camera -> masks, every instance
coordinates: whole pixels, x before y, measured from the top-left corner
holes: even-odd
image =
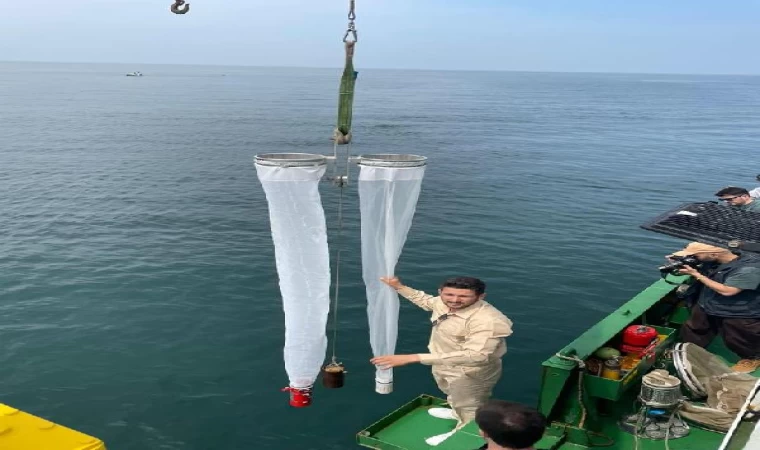
[[[680,269],[685,266],[689,266],[697,269],[701,267],[703,263],[691,254],[686,256],[670,256],[671,262],[659,268],[660,272],[664,275],[669,273],[677,276]]]

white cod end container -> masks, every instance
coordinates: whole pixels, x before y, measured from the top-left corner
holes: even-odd
[[[393,381],[386,382],[382,381],[376,379],[375,392],[381,394],[389,394],[393,392]]]

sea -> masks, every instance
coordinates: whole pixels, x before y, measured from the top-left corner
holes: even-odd
[[[344,191],[342,253],[338,323],[329,322],[329,336],[336,330],[335,353],[348,370],[345,388],[329,390],[317,385],[310,408],[289,407],[283,358],[284,322],[266,199],[253,167],[254,154],[277,152],[331,153],[341,69],[19,63],[0,64],[0,402],[100,438],[110,450],[356,449],[354,434],[421,393],[440,395],[426,365],[397,368],[393,394],[375,394],[360,252],[360,223],[355,168]],[[486,281],[488,299],[515,322],[496,397],[535,405],[540,382],[541,362],[658,278],[663,256],[685,244],[682,240],[644,230],[639,225],[683,203],[714,200],[715,191],[730,184],[754,189],[760,151],[760,76],[376,70],[360,68],[355,97],[353,154],[401,153],[427,156],[428,165],[416,213],[396,274],[406,284],[432,293],[446,276],[473,275]],[[398,353],[424,353],[430,329],[428,314],[404,302],[399,323]],[[320,186],[332,243],[336,242],[339,188],[327,182]],[[138,69],[144,77],[124,76]]]

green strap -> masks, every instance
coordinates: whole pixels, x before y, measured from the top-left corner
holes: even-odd
[[[355,41],[350,41],[346,43],[346,63],[341,80],[339,94],[339,101],[337,125],[334,134],[334,138],[337,144],[342,145],[350,143],[351,139],[351,125],[352,125],[354,89],[358,73],[354,69],[353,60]]]

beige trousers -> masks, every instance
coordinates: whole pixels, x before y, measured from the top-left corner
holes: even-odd
[[[447,395],[447,401],[459,419],[458,427],[475,419],[475,411],[490,398],[495,385],[501,377],[502,369],[501,360],[486,366],[472,367],[433,365],[432,372],[435,380],[440,390]]]

